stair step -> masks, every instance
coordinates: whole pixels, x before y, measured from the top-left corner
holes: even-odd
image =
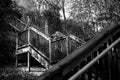
[[[38,72],[42,72],[46,70],[44,68],[36,67],[31,67],[31,71]],[[28,71],[28,67],[19,67],[16,69],[24,71]]]

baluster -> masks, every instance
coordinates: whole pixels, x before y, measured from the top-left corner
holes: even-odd
[[[15,50],[16,54],[16,67],[18,67],[18,58],[17,54],[18,48],[18,33],[16,33],[16,52]]]
[[[81,78],[79,79],[83,80],[86,80],[86,72],[82,74],[81,73]],[[86,61],[85,60],[80,63],[81,67],[84,67],[86,65]]]
[[[115,46],[116,48],[115,47],[116,51],[116,54],[115,52],[116,56],[116,61],[117,71],[117,75],[116,73],[118,80],[120,80],[120,53],[119,55],[120,49],[120,43]]]
[[[112,77],[111,72],[111,51],[109,51],[108,54],[108,76],[109,74],[108,79],[111,80],[111,75]],[[107,45],[108,48],[111,43],[112,43],[111,40],[112,39],[108,40]]]
[[[97,65],[97,69],[96,80],[102,80],[102,74],[101,76],[102,71],[101,73],[102,69],[101,64],[101,60],[102,59],[98,60],[96,64],[97,64],[96,67]],[[99,53],[100,55],[101,49],[100,48],[96,51],[98,57]]]
[[[114,61],[113,62],[114,58],[114,48],[112,48],[111,51],[111,56],[110,60],[111,58],[110,62],[111,66],[110,64],[111,68],[111,80],[113,80],[115,75],[113,66],[116,66],[112,64],[115,64],[113,63]],[[115,37],[111,39],[111,43],[113,43],[114,40],[115,42],[116,36],[113,36]]]
[[[117,51],[118,49],[117,56],[117,64],[118,68],[117,66],[118,70],[118,80],[120,80],[120,42],[117,46]]]
[[[97,72],[98,76],[98,80],[103,80],[103,74],[102,76],[103,71],[102,73],[103,70],[103,66],[102,63],[103,63],[101,58],[98,62],[98,70],[100,71]],[[98,48],[97,53],[98,56],[102,51],[102,48],[100,48],[102,47]]]
[[[66,44],[67,56],[69,55],[69,37],[67,35],[66,40]]]
[[[85,75],[85,80],[89,80],[88,77],[89,79],[88,74],[88,70],[84,73]],[[86,59],[86,65],[87,63],[87,57]]]
[[[101,64],[101,72],[102,70],[101,74],[102,78],[101,76],[102,80],[107,80],[105,79],[106,77],[106,68],[105,64],[106,66],[105,61],[105,56],[100,59],[101,62],[100,66]],[[105,50],[107,47],[106,43],[104,43],[101,47],[101,52]]]
[[[117,79],[117,68],[118,70],[117,65],[117,58],[116,47],[113,47],[112,50],[112,66],[111,64],[112,68],[112,74],[113,72],[112,79],[118,80]],[[118,35],[114,36],[116,37],[115,40],[114,39],[114,38],[111,39],[113,43],[113,40],[114,42],[118,37]]]
[[[87,72],[88,80],[92,80],[92,74],[91,76],[92,69],[90,67]],[[87,63],[91,61],[92,59],[91,55],[87,57]]]
[[[111,80],[115,79],[116,74],[115,73],[114,74],[115,70],[114,66],[117,66],[114,64],[114,60],[115,48],[114,47],[109,51],[108,58],[108,63],[109,75],[109,80]],[[108,46],[114,42],[112,41],[116,41],[114,40],[115,38],[114,36],[114,39],[110,39],[107,44],[107,47],[110,47]]]
[[[31,56],[29,52],[28,53],[28,61],[27,64],[29,73],[30,72],[31,60]]]
[[[98,77],[97,72],[98,72],[97,65],[97,61],[92,67],[92,80],[98,80],[97,77]],[[94,59],[97,55],[97,51],[96,51],[92,53],[92,58]]]
[[[120,42],[119,44],[115,46],[116,51],[115,56],[116,54],[116,68],[117,66],[116,70],[117,68],[116,73],[117,79],[119,80],[119,74],[120,76],[119,71],[119,66],[118,68],[119,60],[119,52],[118,48],[119,50],[118,46],[120,45]]]
[[[85,79],[86,80],[88,80],[88,70],[84,73]],[[87,62],[87,57],[85,60],[85,64],[87,64],[88,60]]]
[[[91,80],[94,80],[94,74],[95,68],[95,64],[91,66]],[[91,55],[91,60],[94,59],[95,56],[94,55],[95,52],[94,51]]]
[[[108,79],[106,74],[107,74],[108,71],[106,70],[108,69],[107,66],[107,54],[103,57],[102,61],[103,59],[103,67],[104,75],[103,73],[104,80]],[[105,44],[104,42],[103,49],[103,50],[107,48],[108,47],[106,42]]]
[[[96,80],[101,80],[99,74],[100,73],[99,66],[99,62],[100,64],[99,59],[96,63],[96,68],[97,66],[96,70],[97,68],[96,73]],[[96,51],[98,57],[99,54],[99,50]]]
[[[49,41],[49,57],[50,63],[52,63],[52,59],[53,57],[51,53],[52,51],[51,47],[52,49],[52,44],[50,38]]]
[[[99,74],[99,68],[98,70],[99,64],[99,60],[93,65],[94,67],[94,74],[95,80],[98,80],[99,76],[98,72]],[[93,55],[95,56],[93,57],[97,57],[99,55],[99,51],[97,51],[99,50],[95,51]]]
[[[114,52],[112,53],[112,65],[114,65],[114,66],[112,66],[112,73],[113,73],[112,79],[115,79],[115,80],[120,80],[120,77],[119,76],[120,76],[120,72],[119,72],[120,71],[119,68],[120,66],[119,66],[119,63],[118,60],[120,59],[118,58],[119,57],[119,52],[117,52],[119,48],[118,48],[118,46],[115,46],[112,50]],[[114,41],[117,40],[120,37],[119,33],[120,34],[120,31],[116,33],[115,35],[113,35],[113,37],[112,37],[112,41]],[[120,46],[120,45],[118,44]],[[118,79],[119,78],[119,79]]]
[[[88,80],[87,70],[84,74],[84,76],[85,80]],[[85,58],[83,65],[85,66],[87,64],[87,60]]]

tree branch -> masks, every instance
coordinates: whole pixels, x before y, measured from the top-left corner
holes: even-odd
[[[113,14],[114,14],[119,17],[120,17],[120,14],[116,13],[118,12],[113,12]]]

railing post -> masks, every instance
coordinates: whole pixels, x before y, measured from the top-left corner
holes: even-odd
[[[96,74],[97,77],[96,80],[101,80],[100,75],[99,77],[100,70],[98,70]],[[99,60],[96,62],[97,66],[97,70],[98,68],[99,66],[100,68],[99,64],[100,66],[100,61]],[[96,51],[98,57],[99,53],[100,55],[99,50]]]
[[[108,54],[108,69],[109,75],[108,73],[109,77],[108,75],[109,79],[110,80],[111,80],[111,51],[109,51]],[[110,42],[107,42],[107,46],[108,48],[110,44],[108,43]]]
[[[28,54],[27,58],[28,56],[27,64],[29,73],[31,70],[30,71],[31,61],[31,56],[29,51],[28,53]]]
[[[116,66],[114,62],[114,53],[115,55],[114,50],[115,52],[114,46],[111,50],[110,60],[111,58],[110,62],[111,66],[110,64],[111,68],[111,80],[115,79],[116,77],[115,78],[116,74],[117,73],[113,73],[117,70],[113,67]],[[111,41],[112,43],[114,40],[112,36]]]
[[[28,29],[28,48],[30,44],[30,26]]]
[[[29,50],[27,56],[28,60],[27,61],[28,71],[30,72],[31,61],[31,57],[30,48],[30,28],[28,28],[28,44]]]
[[[66,44],[67,56],[69,55],[69,40],[68,42],[69,38],[67,35],[66,40]]]
[[[16,67],[18,67],[18,58],[17,54],[18,44],[18,33],[16,33],[16,52],[15,50],[16,56]]]
[[[117,58],[117,54],[118,56],[117,51],[116,46],[112,48],[112,70],[113,76],[112,74],[113,77],[111,78],[117,80],[118,78],[118,68],[117,64],[118,66]],[[112,42],[114,39],[115,38],[112,38]]]
[[[16,54],[16,67],[18,67],[18,58]]]
[[[52,44],[50,38],[49,40],[49,54],[50,64],[52,61],[52,56],[51,51],[52,53],[51,44]]]
[[[88,80],[92,80],[92,73],[91,75],[92,70],[91,67],[88,71]],[[88,62],[92,60],[92,56],[91,54],[88,58]]]
[[[118,53],[118,80],[120,80],[120,53]],[[120,49],[120,48],[119,47],[119,49]]]

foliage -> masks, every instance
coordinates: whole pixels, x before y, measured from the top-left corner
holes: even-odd
[[[120,5],[120,1],[118,0],[70,0],[71,2],[70,8],[67,10],[69,13],[69,18],[67,19],[71,19],[74,23],[75,21],[83,31],[84,32],[85,32],[84,34],[88,36],[86,37],[84,38],[91,38],[93,37],[103,30],[109,28],[109,26],[113,24],[117,24],[119,22],[120,16],[119,10],[120,6],[119,3]],[[67,24],[69,24],[68,22]],[[76,27],[75,25],[74,27]]]
[[[47,19],[50,31],[50,34],[52,34],[56,31],[62,31],[61,23],[60,19],[60,15],[57,10],[53,8],[54,9],[49,9],[44,11],[43,13],[45,18]]]
[[[30,72],[24,71],[12,66],[5,66],[1,67],[0,65],[0,79],[3,80],[34,80],[39,76],[31,73],[30,75]],[[34,71],[33,73],[35,73]],[[38,73],[40,73],[39,71]]]
[[[0,16],[1,14],[0,19],[0,40],[1,38],[0,43],[0,47],[1,45],[0,52],[0,62],[1,64],[5,64],[12,63],[12,62],[14,58],[13,53],[14,55],[15,47],[15,42],[14,39],[15,41],[15,37],[14,33],[15,35],[13,28],[9,27],[11,26],[5,21],[11,17],[15,16],[19,18],[20,16],[21,18],[21,16],[18,11],[17,11],[13,9],[12,1],[10,0],[0,0]]]
[[[80,22],[82,23],[78,22],[77,22],[71,19],[72,20],[68,20],[66,21],[67,23],[67,30],[69,34],[72,34],[86,41],[87,41],[93,37],[95,36],[95,34],[94,30],[90,29],[92,28],[89,24],[84,22],[85,23]]]
[[[84,37],[85,39],[87,38],[91,38],[101,31],[101,30],[105,28],[109,28],[108,26],[112,24],[118,23],[119,19],[119,1],[117,0],[26,0],[16,0],[14,1],[18,1],[18,6],[24,8],[23,12],[22,12],[24,19],[27,15],[25,14],[30,14],[28,15],[32,18],[31,19],[32,24],[39,26],[41,25],[41,23],[40,19],[48,19],[49,25],[51,30],[50,34],[54,33],[54,31],[58,30],[63,31],[63,30],[67,32],[67,31],[70,32],[67,29],[69,29],[68,26],[69,25],[70,27],[69,20],[70,19],[77,24],[79,24],[79,29],[80,27],[82,29],[79,31],[78,32],[80,32],[87,36],[88,37]],[[60,20],[60,16],[62,15],[63,16],[63,20]],[[70,31],[74,33],[76,32],[75,30],[71,29],[72,31]],[[74,26],[71,27],[75,27],[78,28],[75,24]],[[23,21],[27,21],[27,17],[26,19]],[[41,18],[43,16],[46,18]],[[20,4],[23,3],[25,4]],[[77,34],[79,33],[75,33]],[[80,33],[79,35],[81,35]],[[63,13],[60,13],[61,12]],[[68,12],[70,13],[67,13]],[[82,30],[84,31],[81,31]]]
[[[100,21],[107,20],[105,21],[110,21],[115,22],[113,21],[117,21],[119,20],[115,20],[115,16],[117,19],[117,17],[119,18],[120,17],[119,14],[120,14],[119,11],[119,6],[120,8],[119,3],[120,3],[119,0],[74,0],[73,3],[73,5],[71,9],[72,11],[72,15],[73,19],[74,19],[78,21],[84,21],[89,23],[94,22],[99,22],[100,19]]]
[[[61,31],[62,29],[60,25],[61,21],[60,20],[60,16],[59,12],[60,8],[56,3],[56,2],[51,1],[53,0],[44,0],[46,1],[38,0],[31,0],[27,1],[23,0],[22,2],[17,2],[19,11],[21,12],[22,16],[21,20],[26,23],[27,23],[28,19],[28,15],[30,20],[31,25],[33,25],[41,27],[42,23],[46,21],[44,20],[48,20],[48,23],[50,31],[49,30],[50,34],[52,34],[56,31]],[[25,4],[20,4],[20,3],[24,3]],[[46,7],[47,8],[42,8],[42,7]],[[35,5],[37,6],[32,6]],[[31,8],[28,7],[30,6]],[[14,0],[16,1],[18,0]],[[31,5],[32,4],[34,5]]]

